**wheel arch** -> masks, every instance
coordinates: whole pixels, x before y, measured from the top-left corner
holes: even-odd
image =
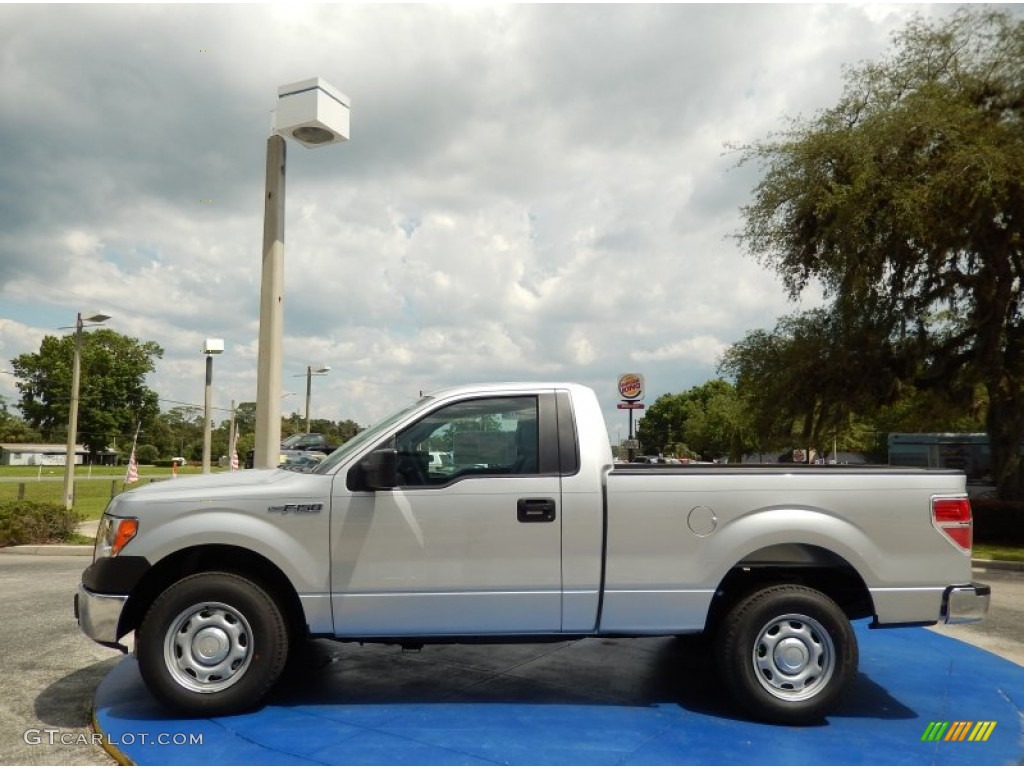
[[[729,569],[717,586],[709,611],[706,629],[714,631],[723,617],[744,597],[756,591],[775,584],[799,584],[816,590],[833,599],[850,620],[874,616],[874,604],[866,583],[855,567],[840,555],[824,547],[804,543],[771,544],[748,554]]]
[[[122,612],[118,628],[118,638],[139,628],[147,609],[161,592],[184,577],[199,573],[216,571],[232,573],[248,579],[265,589],[279,605],[293,638],[307,634],[306,617],[297,593],[284,572],[265,556],[242,547],[219,544],[192,546],[175,552],[163,558],[149,569],[133,590]]]

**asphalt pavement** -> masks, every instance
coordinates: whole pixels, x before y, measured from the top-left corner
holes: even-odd
[[[0,552],[0,604],[4,609],[4,621],[0,621],[0,763],[6,765],[111,765],[115,763],[94,741],[91,718],[93,695],[98,685],[122,657],[121,653],[96,645],[80,633],[72,613],[72,601],[81,573],[89,561],[78,556],[27,557]]]
[[[97,645],[80,634],[72,614],[72,599],[82,571],[87,566],[91,546],[79,546],[75,555],[59,554],[43,557],[28,557],[10,552],[14,548],[0,549],[0,605],[4,606],[5,621],[0,623],[0,764],[69,765],[114,764],[107,754],[93,742],[90,713],[97,687],[124,657],[120,653]],[[1024,571],[975,570],[974,578],[993,585],[992,607],[986,621],[979,624],[934,628],[938,632],[989,650],[1024,667]],[[619,641],[640,654],[648,641]],[[339,658],[345,658],[351,646],[328,645]],[[936,690],[934,696],[947,696],[946,692]],[[881,754],[875,762],[887,762]]]

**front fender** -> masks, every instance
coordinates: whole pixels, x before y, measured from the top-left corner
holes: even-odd
[[[125,556],[142,555],[153,565],[181,550],[210,545],[223,545],[249,550],[262,556],[279,567],[299,595],[329,592],[329,512],[327,505],[318,513],[295,513],[287,515],[278,512],[276,517],[263,518],[233,510],[209,508],[179,514],[162,521],[159,515],[146,515],[140,522],[139,534],[122,551]]]

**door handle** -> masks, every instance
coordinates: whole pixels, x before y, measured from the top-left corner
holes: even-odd
[[[553,522],[556,517],[556,505],[554,499],[544,498],[522,498],[517,501],[517,518],[519,522],[527,523],[540,522]]]

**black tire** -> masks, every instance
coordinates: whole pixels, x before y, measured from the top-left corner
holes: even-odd
[[[159,702],[175,712],[207,717],[233,714],[258,708],[280,675],[288,656],[289,636],[282,612],[272,597],[256,583],[239,575],[222,572],[209,572],[186,577],[167,588],[153,603],[147,612],[136,635],[136,651],[140,672],[148,688]]]
[[[799,585],[776,585],[753,593],[740,601],[731,609],[722,622],[717,647],[720,669],[728,690],[737,703],[756,719],[774,723],[803,724],[818,722],[829,712],[856,673],[858,662],[857,640],[849,620],[836,603],[819,591]]]

